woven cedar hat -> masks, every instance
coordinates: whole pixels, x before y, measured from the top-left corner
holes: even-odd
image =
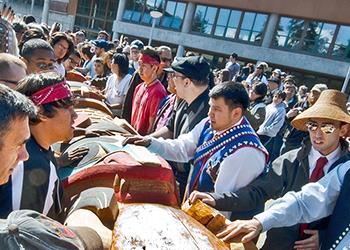
[[[322,118],[334,120],[350,124],[350,116],[347,111],[346,104],[347,100],[345,94],[337,90],[324,90],[320,95],[319,99],[317,100],[315,104],[294,118],[292,124],[297,130],[307,131],[306,124],[310,119],[315,118]]]

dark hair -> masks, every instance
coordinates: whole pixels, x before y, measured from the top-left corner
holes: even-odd
[[[238,57],[239,56],[235,53],[233,53],[231,54],[232,58],[237,59]]]
[[[160,62],[160,58],[158,53],[154,48],[150,46],[145,46],[147,47],[143,47],[145,48],[141,50],[142,55],[143,54],[151,57],[157,61]]]
[[[264,99],[264,98],[267,93],[267,87],[265,83],[261,82],[256,82],[258,83],[253,84],[252,89],[256,94],[260,96],[260,97],[256,99]]]
[[[25,43],[30,40],[35,38],[42,39],[46,41],[47,41],[47,39],[43,32],[37,29],[27,29],[23,34],[21,38],[21,40],[18,45],[19,51],[21,51],[24,44]]]
[[[230,77],[230,71],[227,69],[222,69],[220,73],[222,74],[222,82],[230,81],[231,80]]]
[[[26,24],[32,23],[36,23],[36,20],[34,16],[30,15],[26,16],[25,17],[24,15],[23,20]]]
[[[60,40],[65,40],[68,44],[68,50],[64,57],[62,58],[57,58],[57,62],[60,63],[65,60],[68,59],[69,55],[74,52],[74,44],[72,40],[68,35],[63,32],[57,32],[53,34],[50,40],[50,43],[53,48]]]
[[[30,100],[20,93],[9,88],[4,85],[0,84],[0,148],[2,147],[2,143],[1,139],[8,131],[12,121],[19,118],[19,119],[28,117],[31,118],[36,117],[36,108],[34,104]],[[20,127],[16,129],[21,129]]]
[[[129,67],[129,63],[128,59],[126,55],[122,53],[116,53],[113,55],[112,62],[113,64],[117,64],[121,73],[124,75],[126,75],[128,73]]]
[[[286,97],[286,93],[284,91],[280,90],[277,91],[277,93],[276,91],[274,95],[279,96],[277,97],[282,99],[282,101],[284,101]]]
[[[92,45],[88,43],[87,43],[83,45],[81,49],[82,54],[84,54],[88,56],[90,60],[94,55],[94,53],[92,51]]]
[[[72,54],[72,55],[76,55],[75,56],[81,59],[80,53],[78,52],[79,51],[75,49]]]
[[[209,97],[215,99],[222,97],[225,99],[225,103],[231,108],[233,108],[239,106],[244,110],[248,109],[249,103],[249,97],[247,92],[243,85],[239,83],[229,82],[224,82],[224,83],[216,85],[209,93]]]
[[[18,22],[14,22],[12,23],[12,27],[15,31],[17,33],[23,32],[27,30],[28,28],[28,27],[24,22],[20,21]]]
[[[49,86],[51,86],[64,81],[64,77],[54,72],[44,72],[39,74],[32,74],[21,80],[19,84],[16,89],[19,92],[29,97],[35,93]],[[71,98],[67,98],[65,99],[45,104],[39,106],[39,113],[47,117],[52,118],[56,112],[56,108],[67,108],[74,104]],[[40,122],[39,116],[34,117],[36,118],[31,118],[30,121],[31,124],[36,124]]]
[[[20,51],[20,55],[23,57],[27,59],[31,57],[35,52],[35,51],[40,49],[43,50],[53,51],[53,49],[50,44],[46,41],[42,39],[31,39],[23,44],[22,50]]]

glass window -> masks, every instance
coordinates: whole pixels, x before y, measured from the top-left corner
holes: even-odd
[[[142,0],[127,0],[126,3],[125,9],[123,15],[123,19],[126,20],[135,22],[139,22],[141,18],[142,12],[143,14],[144,5],[144,1]]]
[[[172,1],[167,1],[166,7],[160,24],[162,27],[169,28],[177,30],[180,30],[183,20],[185,13],[186,5],[187,4],[178,2]]]
[[[301,38],[304,31],[304,25],[305,21],[301,19],[297,19],[286,17],[281,17],[279,23],[274,41],[274,45],[276,46],[290,48],[296,48],[300,46],[301,42]]]
[[[341,26],[340,25],[339,30],[337,37],[335,41],[334,48],[332,52],[332,55],[336,57],[350,59],[350,26]]]
[[[332,41],[336,27],[336,25],[332,24],[314,21],[313,21],[308,22],[308,23],[302,45],[302,49],[306,51],[313,52],[321,54],[327,54],[330,44]]]
[[[197,5],[195,13],[193,22],[192,31],[197,32],[198,32],[210,35],[212,33],[212,29],[214,24],[217,12],[217,8],[200,5]]]
[[[225,36],[228,38],[235,38],[237,29],[238,28],[242,13],[241,11],[233,10],[230,12],[230,16],[228,25],[227,29],[226,34]]]
[[[144,24],[152,25],[152,18],[150,14],[151,11],[158,11],[163,13],[163,12],[165,1],[161,0],[147,0],[146,3],[146,7],[145,7],[141,22]],[[157,19],[158,24],[159,23],[159,19]]]
[[[245,12],[244,15],[242,23],[240,32],[239,37],[240,40],[247,41],[255,43],[258,43],[262,41],[262,35],[265,28],[268,16],[265,14],[261,14],[249,12]]]
[[[79,0],[78,5],[77,12],[75,20],[75,26],[86,29],[88,37],[95,37],[96,33],[100,30],[105,30],[110,33],[112,32],[113,21],[115,20],[116,16],[116,8],[112,8],[115,6],[118,6],[118,0]]]
[[[216,25],[214,35],[219,36],[224,36],[225,34],[225,30],[228,23],[228,22],[230,15],[230,10],[228,9],[220,9],[217,22]]]

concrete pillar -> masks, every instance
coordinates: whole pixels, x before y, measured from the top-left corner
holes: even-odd
[[[262,42],[262,47],[264,47],[269,48],[271,44],[274,37],[274,33],[278,24],[279,15],[277,14],[271,14],[269,18],[264,36],[264,38]]]
[[[119,0],[118,8],[117,13],[116,20],[114,21],[113,28],[113,32],[112,41],[118,39],[119,35],[117,32],[117,21],[121,21],[124,11],[126,3],[126,0]]]
[[[191,2],[188,2],[186,11],[184,19],[182,26],[181,32],[185,33],[189,33],[191,31],[192,23],[193,18],[195,10],[195,4]]]
[[[195,8],[195,4],[191,2],[188,2],[185,15],[182,26],[181,32],[184,33],[188,33],[191,31],[192,25],[192,21],[194,16]],[[184,47],[181,43],[180,45],[179,43],[176,56],[179,57],[183,57],[185,52]]]
[[[184,46],[180,45],[178,45],[178,47],[176,57],[183,57],[184,55],[185,49],[184,51]]]
[[[48,24],[49,7],[50,0],[45,0],[44,3],[43,7],[42,16],[41,22]]]

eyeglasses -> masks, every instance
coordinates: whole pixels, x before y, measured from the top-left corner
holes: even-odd
[[[168,76],[170,78],[180,78],[184,79],[188,77],[185,76],[180,74],[177,74],[173,72],[170,73],[169,71]]]
[[[319,124],[315,122],[307,122],[306,124],[307,130],[311,132],[315,132],[320,126],[320,129],[323,133],[328,134],[329,134],[333,133],[336,129],[336,127],[332,124],[326,124],[328,123],[323,124]]]
[[[54,69],[54,65],[53,64],[39,63],[34,64],[41,70],[45,70],[44,71],[48,70],[52,70]]]

